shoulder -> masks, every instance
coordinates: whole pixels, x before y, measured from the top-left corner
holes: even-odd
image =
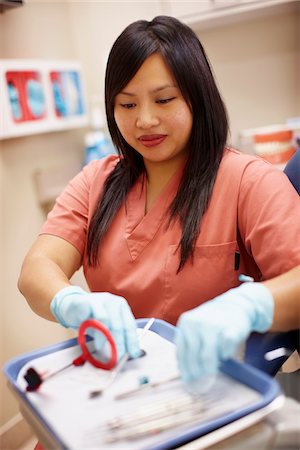
[[[91,162],[82,168],[82,170],[72,179],[70,181],[57,200],[57,204],[62,205],[62,204],[77,208],[82,208],[92,204],[97,201],[99,195],[107,178],[120,159],[115,155],[110,155],[100,160],[96,160]]]
[[[269,165],[261,159],[253,155],[246,154],[234,149],[225,147],[224,151],[217,175],[216,184],[222,191],[225,184],[230,192],[238,192],[241,187],[245,182],[248,183],[251,175],[257,173],[258,166],[263,168],[263,170]]]
[[[236,178],[240,175],[241,183],[245,186],[254,183],[258,183],[261,179],[266,177],[270,180],[283,180],[283,184],[287,181],[287,177],[282,171],[282,170],[258,156],[243,153],[237,150],[230,148],[226,148],[220,165],[220,171],[222,175],[230,177],[233,176]]]
[[[235,191],[238,195],[240,203],[253,201],[257,206],[260,202],[272,202],[276,206],[280,201],[286,202],[288,198],[294,204],[299,202],[299,197],[292,185],[288,177],[281,169],[258,156],[246,154],[233,149],[226,149],[223,156],[219,169],[216,186],[219,193],[224,192],[231,196]]]
[[[220,168],[224,168],[226,170],[235,170],[239,168],[243,169],[254,166],[256,167],[260,166],[265,168],[270,167],[274,167],[269,163],[258,156],[247,154],[232,148],[225,148],[223,156],[221,161]]]
[[[265,208],[274,215],[280,213],[287,214],[289,209],[298,215],[300,211],[299,208],[299,197],[288,177],[281,169],[258,156],[246,154],[231,148],[225,150],[224,155],[221,162],[218,176],[219,180],[219,185],[223,190],[226,185],[225,191],[230,194],[234,189],[238,196],[239,209],[248,214],[251,210],[256,217],[259,208]]]
[[[99,160],[92,161],[82,168],[82,169],[70,182],[66,190],[74,190],[78,191],[83,192],[83,191],[90,192],[96,191],[98,193],[102,188],[108,176],[112,172],[116,165],[119,161],[119,157],[116,155],[110,155],[106,157]]]
[[[94,181],[105,180],[113,170],[119,161],[121,159],[116,155],[108,155],[108,156],[99,160],[92,161],[84,167],[82,171],[82,175],[91,183]]]

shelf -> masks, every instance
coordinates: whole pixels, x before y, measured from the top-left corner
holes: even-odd
[[[1,109],[0,120],[0,139],[22,136],[39,133],[82,127],[86,126],[88,122],[85,97],[80,64],[74,61],[26,60],[0,60],[0,105]]]

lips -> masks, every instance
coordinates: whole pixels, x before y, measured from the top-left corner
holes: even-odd
[[[157,134],[154,134],[150,135],[144,135],[139,137],[139,141],[146,147],[152,147],[156,146],[160,144],[165,140],[166,136],[166,135]]]

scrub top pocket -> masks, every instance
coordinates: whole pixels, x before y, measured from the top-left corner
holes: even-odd
[[[211,299],[227,290],[240,284],[237,279],[238,273],[235,269],[235,254],[237,247],[237,242],[233,241],[220,244],[210,245],[199,245],[195,247],[193,261],[188,260],[181,271],[177,275],[180,255],[176,245],[169,246],[166,260],[165,273],[164,299],[162,313],[170,323],[176,323],[178,316],[184,311],[195,308],[204,302]]]

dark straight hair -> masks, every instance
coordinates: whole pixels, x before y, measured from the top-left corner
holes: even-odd
[[[144,162],[140,154],[125,141],[118,128],[114,116],[115,97],[126,86],[149,56],[156,53],[161,55],[173,74],[181,92],[193,113],[193,125],[188,145],[189,149],[188,158],[178,191],[169,209],[169,227],[176,218],[181,222],[182,234],[178,247],[180,247],[180,258],[179,271],[193,252],[200,229],[201,220],[208,206],[215,180],[226,142],[228,131],[227,113],[218,89],[205,52],[197,36],[190,28],[173,17],[157,16],[152,21],[140,20],[131,24],[122,32],[113,45],[108,58],[105,80],[105,103],[108,127],[114,144],[120,156],[120,160],[107,179],[100,197],[89,227],[87,247],[89,264],[95,266],[98,262],[98,252],[101,241],[129,191],[141,174],[145,172]]]

